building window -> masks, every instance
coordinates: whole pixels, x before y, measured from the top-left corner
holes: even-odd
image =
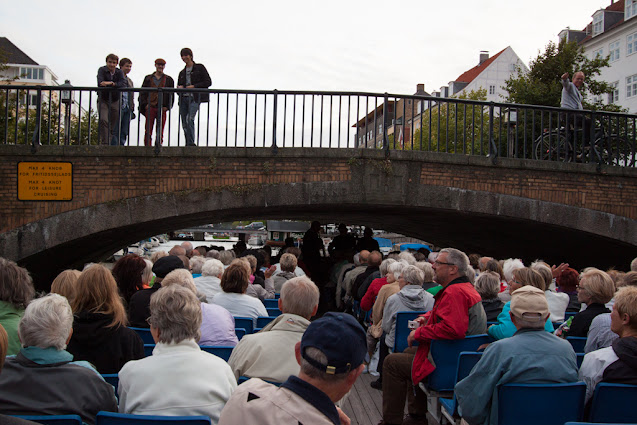
[[[382,134],[383,130],[383,124],[382,122],[378,124],[378,133],[381,134]]]
[[[619,40],[615,41],[615,42],[611,43],[609,48],[610,50],[610,56],[609,61],[612,62],[619,60],[620,54],[620,44]]]
[[[603,48],[600,48],[600,49],[593,51],[592,56],[593,61],[594,59],[603,58]]]
[[[627,77],[626,80],[627,93],[626,97],[629,98],[637,95],[637,74],[634,74],[634,75]]]
[[[509,64],[509,72],[512,73],[516,72],[517,68],[517,64],[516,63],[513,63]]]
[[[20,68],[20,78],[24,79],[35,80],[43,80],[44,78],[44,69],[40,68],[21,67],[23,68]]]
[[[593,20],[593,30],[592,35],[595,36],[601,34],[603,31],[604,15],[604,11],[600,11],[594,15]]]
[[[495,85],[490,85],[489,88],[489,95],[491,95],[495,94],[496,89]]]
[[[626,54],[629,55],[637,52],[637,32],[627,36],[627,49]]]
[[[637,16],[637,0],[626,0],[625,3],[625,17],[624,19],[626,20],[632,17]]]
[[[619,82],[617,81],[610,84],[611,90],[609,94],[609,104],[613,104],[619,101]]]

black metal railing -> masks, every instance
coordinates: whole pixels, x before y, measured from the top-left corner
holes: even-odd
[[[58,87],[3,85],[0,89],[0,140],[2,144],[30,144],[36,151],[40,146],[57,145],[122,144],[128,146],[153,146],[157,152],[163,147],[185,146],[180,96],[209,93],[209,101],[201,103],[195,119],[195,144],[200,147],[268,147],[275,149],[289,147],[351,148],[384,149],[388,155],[391,150],[417,150],[480,156],[518,158],[572,162],[586,162],[635,167],[637,156],[635,151],[637,115],[594,111],[575,111],[557,108],[425,96],[351,92],[265,91],[158,88],[111,89],[90,87]],[[166,107],[165,120],[159,112],[153,126],[146,129],[148,121],[138,109],[140,96],[156,100],[157,112]],[[122,111],[124,91],[133,97],[135,119],[128,121]],[[163,141],[157,139],[163,128]],[[152,133],[152,138],[145,137],[145,133]]]

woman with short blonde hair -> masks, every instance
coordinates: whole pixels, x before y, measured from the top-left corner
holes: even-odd
[[[51,293],[56,293],[61,295],[67,298],[68,302],[71,303],[75,297],[77,281],[81,273],[80,271],[72,269],[68,269],[61,272],[55,279],[52,283],[51,288]]]
[[[579,301],[587,305],[586,309],[578,313],[574,316],[569,329],[564,335],[569,336],[587,337],[590,326],[594,318],[599,315],[605,313],[610,313],[610,310],[605,306],[613,297],[615,293],[615,285],[612,279],[606,272],[594,268],[590,268],[580,275],[580,280],[577,288]]]

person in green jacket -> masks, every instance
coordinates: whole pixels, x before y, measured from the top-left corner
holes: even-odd
[[[27,270],[19,266],[14,262],[0,257],[0,323],[5,329],[8,335],[8,348],[7,355],[16,355],[20,350],[21,346],[17,331],[19,323],[29,302],[33,299],[35,291],[32,280]]]

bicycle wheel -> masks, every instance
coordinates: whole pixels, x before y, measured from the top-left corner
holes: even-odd
[[[598,140],[598,149],[604,163],[615,166],[622,166],[635,167],[637,161],[637,157],[635,153],[635,147],[632,141],[628,141],[623,137],[616,135],[611,135],[606,139],[602,139]]]
[[[534,143],[534,159],[539,160],[547,160],[565,162],[569,162],[573,159],[570,154],[572,151],[572,146],[567,140],[566,136],[561,132],[555,131],[541,135]]]

